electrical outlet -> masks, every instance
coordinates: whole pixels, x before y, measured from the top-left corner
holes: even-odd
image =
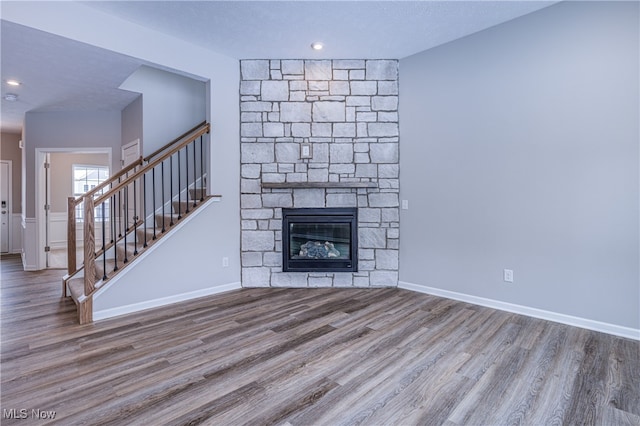
[[[227,257],[223,257],[222,260],[222,266],[224,267],[228,267],[229,265],[229,258]]]
[[[401,209],[406,210],[410,209],[409,208],[409,201],[407,200],[402,200],[401,203]]]
[[[514,279],[513,274],[514,274],[513,270],[509,269],[504,269],[503,273],[505,282],[513,283],[514,281]]]

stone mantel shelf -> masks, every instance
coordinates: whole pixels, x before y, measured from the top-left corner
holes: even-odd
[[[273,189],[294,188],[377,188],[378,184],[374,182],[266,182],[261,184],[263,188]]]

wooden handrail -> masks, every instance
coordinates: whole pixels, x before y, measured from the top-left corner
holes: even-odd
[[[99,197],[95,199],[95,206],[99,205],[119,192],[123,188],[134,182],[138,178],[158,165],[185,146],[192,142],[197,138],[209,132],[210,125],[207,122],[205,125],[194,133],[190,134],[189,137],[183,136],[184,140],[161,156],[146,165],[132,175],[128,177]]]
[[[204,121],[199,124],[181,135],[157,150],[143,159],[145,162],[149,162],[153,158],[160,153],[164,151],[171,146],[189,135],[202,127],[207,123]],[[208,134],[208,129],[207,132]]]
[[[139,156],[139,159],[128,165],[112,176],[107,180],[103,182],[81,196],[75,199],[76,206],[83,200],[83,197],[90,196],[96,193],[124,174],[148,161],[174,144],[206,124],[206,120],[173,140],[146,157]]]

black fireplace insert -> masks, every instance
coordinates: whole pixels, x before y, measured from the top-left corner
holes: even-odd
[[[282,212],[283,272],[357,272],[357,208],[304,208],[288,209],[284,208]]]

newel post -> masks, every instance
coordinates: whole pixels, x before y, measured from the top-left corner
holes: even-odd
[[[76,203],[74,197],[68,197],[68,207],[67,230],[67,248],[68,270],[68,274],[71,274],[75,272],[77,268],[76,259],[76,220],[75,213]]]
[[[89,294],[95,289],[95,234],[94,229],[95,225],[94,212],[94,200],[92,195],[84,197],[84,296]]]

